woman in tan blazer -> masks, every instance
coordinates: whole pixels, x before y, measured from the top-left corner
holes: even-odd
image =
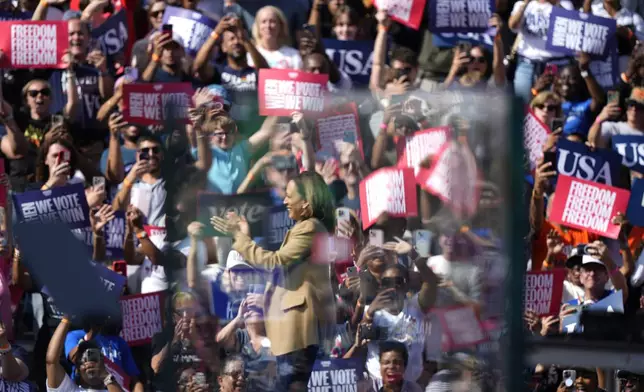
[[[282,268],[279,277],[268,283],[264,295],[265,323],[267,336],[271,342],[271,349],[278,362],[279,391],[306,391],[309,378],[317,353],[327,340],[332,338],[335,325],[335,306],[330,277],[330,264],[312,261],[314,242],[326,239],[335,226],[335,213],[332,194],[321,176],[314,172],[309,171],[300,174],[287,184],[285,202],[289,215],[296,223],[287,233],[279,250],[274,252],[265,250],[252,241],[248,224],[244,219],[234,214],[229,214],[226,219],[214,217],[210,220],[216,230],[233,236],[235,249],[252,265],[267,269]]]

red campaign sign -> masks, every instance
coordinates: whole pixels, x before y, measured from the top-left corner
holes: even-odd
[[[338,159],[340,158],[340,152],[337,144],[341,142],[346,142],[357,146],[363,158],[364,158],[363,146],[359,126],[359,120],[355,103],[350,103],[339,107],[327,112],[321,117],[316,120],[316,135],[317,137],[316,152],[323,152]]]
[[[413,169],[406,169],[387,167],[378,170],[372,173],[361,181],[360,186],[360,201],[361,217],[363,228],[366,229],[375,223],[380,216],[385,213],[392,217],[415,217],[418,213],[416,187]]]
[[[403,168],[415,168],[419,167],[420,163],[428,157],[436,155],[445,144],[451,137],[451,129],[448,127],[437,127],[416,132],[412,135],[403,138],[399,138],[396,147],[398,159],[397,166]]]
[[[426,0],[375,0],[374,4],[378,9],[383,8],[387,10],[389,16],[395,21],[412,28],[418,30],[424,15]]]
[[[171,119],[182,124],[186,124],[190,123],[188,112],[194,92],[191,83],[132,83],[134,84],[123,84],[123,103],[124,107],[123,114],[126,121],[137,124],[146,125],[161,125],[167,120]]]
[[[3,52],[4,56],[0,64],[0,68],[42,69],[47,68],[61,69],[66,67],[63,61],[63,57],[68,47],[68,23],[64,21],[5,21],[0,23],[0,48]]]
[[[130,392],[130,378],[121,368],[106,357],[104,357],[104,364],[107,371],[112,375],[113,375],[116,381],[122,388],[125,392]]]
[[[526,273],[524,297],[524,306],[526,310],[532,310],[540,317],[559,314],[563,292],[563,282],[567,272],[564,268],[547,271],[531,271]]]
[[[530,164],[530,171],[534,170],[538,161],[543,155],[543,148],[551,132],[547,126],[536,117],[537,116],[529,108],[524,120],[523,127],[524,143],[524,147],[528,156]]]
[[[433,310],[439,317],[442,329],[442,351],[447,352],[452,352],[459,349],[473,347],[488,340],[488,337],[479,318],[476,315],[473,309],[468,306],[454,306],[456,307],[440,308]]]
[[[122,329],[120,336],[127,342],[129,346],[137,346],[150,344],[154,335],[162,330],[164,309],[163,292],[154,292],[156,293],[140,294],[122,297],[120,301],[122,312]]]
[[[260,69],[259,74],[258,99],[259,103],[259,114],[265,116],[290,116],[294,111],[311,114],[319,114],[325,110],[325,93],[328,81],[328,75],[308,73],[294,70],[266,69]]]
[[[566,226],[583,230],[617,240],[621,226],[612,224],[612,220],[618,212],[626,213],[630,192],[626,190],[559,174],[555,191],[556,195],[554,199],[550,213],[549,220]]]
[[[452,211],[457,217],[468,218],[474,215],[478,208],[480,193],[478,182],[478,170],[475,158],[467,146],[455,141],[446,143],[437,154],[430,169],[421,168],[417,171],[416,180],[423,189],[439,197]]]
[[[165,227],[153,226],[149,225],[145,225],[144,228],[145,231],[149,237],[151,242],[159,249],[163,248],[165,241],[167,232]]]

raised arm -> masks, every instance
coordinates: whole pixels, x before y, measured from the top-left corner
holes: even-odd
[[[113,184],[118,184],[122,182],[125,176],[125,172],[121,149],[120,138],[121,130],[128,125],[123,119],[122,113],[114,113],[110,116],[108,124],[110,133],[109,142],[107,162],[105,175],[108,181]]]
[[[67,102],[63,110],[64,115],[69,119],[74,119],[78,111],[80,105],[80,101],[78,91],[78,87],[76,82],[76,78],[73,67],[73,63],[70,56],[71,56],[68,52],[66,55],[68,59],[68,68],[65,70],[67,79],[66,84]]]
[[[374,45],[373,62],[369,86],[372,93],[376,95],[380,93],[386,63],[387,43],[387,31],[391,23],[386,10],[380,9],[376,15],[378,22],[378,33]]]
[[[23,133],[16,122],[13,114],[13,110],[10,104],[2,99],[1,105],[0,122],[6,127],[6,134],[1,139],[0,144],[0,148],[5,157],[12,159],[21,158],[27,153],[28,143]]]
[[[269,116],[264,121],[260,129],[249,137],[248,141],[251,154],[260,149],[274,136],[276,130],[275,126],[279,117]]]
[[[597,114],[605,104],[606,98],[603,88],[599,84],[590,71],[590,62],[591,60],[589,55],[585,53],[581,53],[578,60],[581,73],[587,88],[591,96],[592,100],[590,108],[593,114]]]
[[[69,321],[64,317],[54,332],[52,337],[49,343],[46,355],[46,363],[47,387],[51,389],[56,389],[60,387],[66,375],[65,370],[60,363],[60,357],[63,352],[65,339],[69,329]]]
[[[199,50],[192,65],[193,73],[198,73],[202,79],[213,79],[216,69],[209,64],[212,53],[223,33],[232,26],[232,18],[226,15],[217,25],[206,41]]]

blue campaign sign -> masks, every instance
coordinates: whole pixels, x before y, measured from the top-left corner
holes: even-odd
[[[564,54],[575,55],[581,52],[594,56],[605,58],[609,53],[610,48],[617,43],[613,38],[616,31],[616,19],[604,18],[576,11],[570,11],[560,7],[553,7],[551,14],[546,45],[547,50]]]
[[[117,301],[119,300],[125,284],[127,279],[126,277],[118,273],[111,270],[103,265],[96,263],[92,262],[98,274],[99,278],[103,284],[107,295]]]
[[[264,238],[265,240],[266,249],[274,251],[279,249],[288,230],[294,226],[295,221],[288,216],[288,212],[286,206],[282,205],[271,208],[268,213],[266,221],[266,226]]]
[[[207,40],[215,27],[217,22],[205,16],[198,12],[171,6],[167,6],[164,14],[163,21],[164,24],[171,24],[173,27],[173,33],[177,34],[182,38],[185,50],[187,54],[194,57]]]
[[[356,85],[368,85],[373,62],[373,55],[374,41],[343,41],[331,39],[323,39],[323,43],[327,54],[333,61],[340,70],[345,72],[352,80]]]
[[[619,57],[617,51],[616,45],[612,45],[609,51],[608,57],[604,59],[596,59],[591,61],[590,66],[590,72],[598,83],[604,90],[608,90],[612,89],[619,84],[619,78],[620,74],[619,67]]]
[[[623,157],[622,164],[630,169],[644,174],[644,135],[641,136],[637,135],[617,135],[612,137],[612,143],[613,149]]]
[[[640,179],[636,179],[631,188],[631,193],[626,213],[626,216],[630,223],[635,226],[640,226],[644,227],[644,180]]]
[[[437,47],[454,47],[460,42],[468,42],[475,46],[477,45],[481,45],[489,49],[492,49],[496,32],[496,28],[489,28],[486,32],[480,33],[440,33],[432,34],[433,45]]]
[[[330,358],[328,359],[317,359],[314,363],[308,386],[308,391],[319,391],[323,390],[334,391],[353,391],[358,390],[357,384],[360,379],[361,381],[364,370],[364,360],[361,361],[357,358],[346,359],[336,358]]]
[[[22,12],[14,11],[16,12],[7,11],[3,11],[5,12],[0,12],[0,21],[26,20],[31,20],[33,15],[33,13],[29,12]]]
[[[92,30],[92,37],[100,42],[103,51],[107,56],[110,61],[113,61],[115,56],[120,53],[124,53],[128,41],[129,35],[128,35],[126,10],[122,9],[117,13],[109,18],[98,27]]]
[[[484,32],[488,30],[489,21],[494,12],[495,4],[495,0],[428,0],[429,23],[428,27],[430,31],[434,33],[447,32],[478,33]]]
[[[123,257],[123,248],[126,222],[125,221],[125,211],[116,211],[114,219],[106,224],[104,230],[105,252],[107,257],[111,259],[119,259]],[[93,234],[90,227],[85,227],[85,228],[73,230],[75,236],[85,244],[92,253],[93,251]]]
[[[622,157],[616,152],[609,150],[601,150],[591,151],[586,145],[566,140],[560,140],[557,144],[557,173],[603,184],[611,186],[618,186],[620,176]]]
[[[30,392],[36,390],[35,386],[27,382],[21,382],[9,381],[0,379],[0,391],[5,392]]]
[[[221,322],[228,322],[232,320],[237,316],[242,299],[240,298],[236,299],[232,296],[231,296],[222,289],[220,281],[211,281],[211,304],[210,302],[211,309],[211,313],[217,316]]]
[[[37,222],[41,223],[54,222],[66,222],[70,229],[81,229],[89,226],[89,209],[86,198],[83,185],[81,184],[73,184],[61,187],[57,187],[43,191],[39,190],[21,193],[17,193],[12,195],[19,222]]]

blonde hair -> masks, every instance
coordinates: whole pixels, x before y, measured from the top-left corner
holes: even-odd
[[[234,120],[227,116],[218,115],[218,116],[213,118],[207,119],[204,124],[202,129],[207,133],[213,133],[218,130],[222,130],[224,131],[233,133],[237,131],[237,126]]]
[[[550,100],[556,102],[557,106],[561,104],[561,99],[556,93],[549,91],[543,91],[535,96],[530,103],[530,108],[533,109],[537,106],[543,105]]]
[[[269,5],[263,7],[258,10],[255,16],[255,20],[252,29],[252,35],[256,45],[261,45],[261,38],[259,30],[259,15],[264,11],[271,11],[279,21],[279,33],[277,41],[280,47],[287,46],[289,45],[291,41],[288,27],[288,23],[286,18],[283,12],[278,8],[274,6]]]

